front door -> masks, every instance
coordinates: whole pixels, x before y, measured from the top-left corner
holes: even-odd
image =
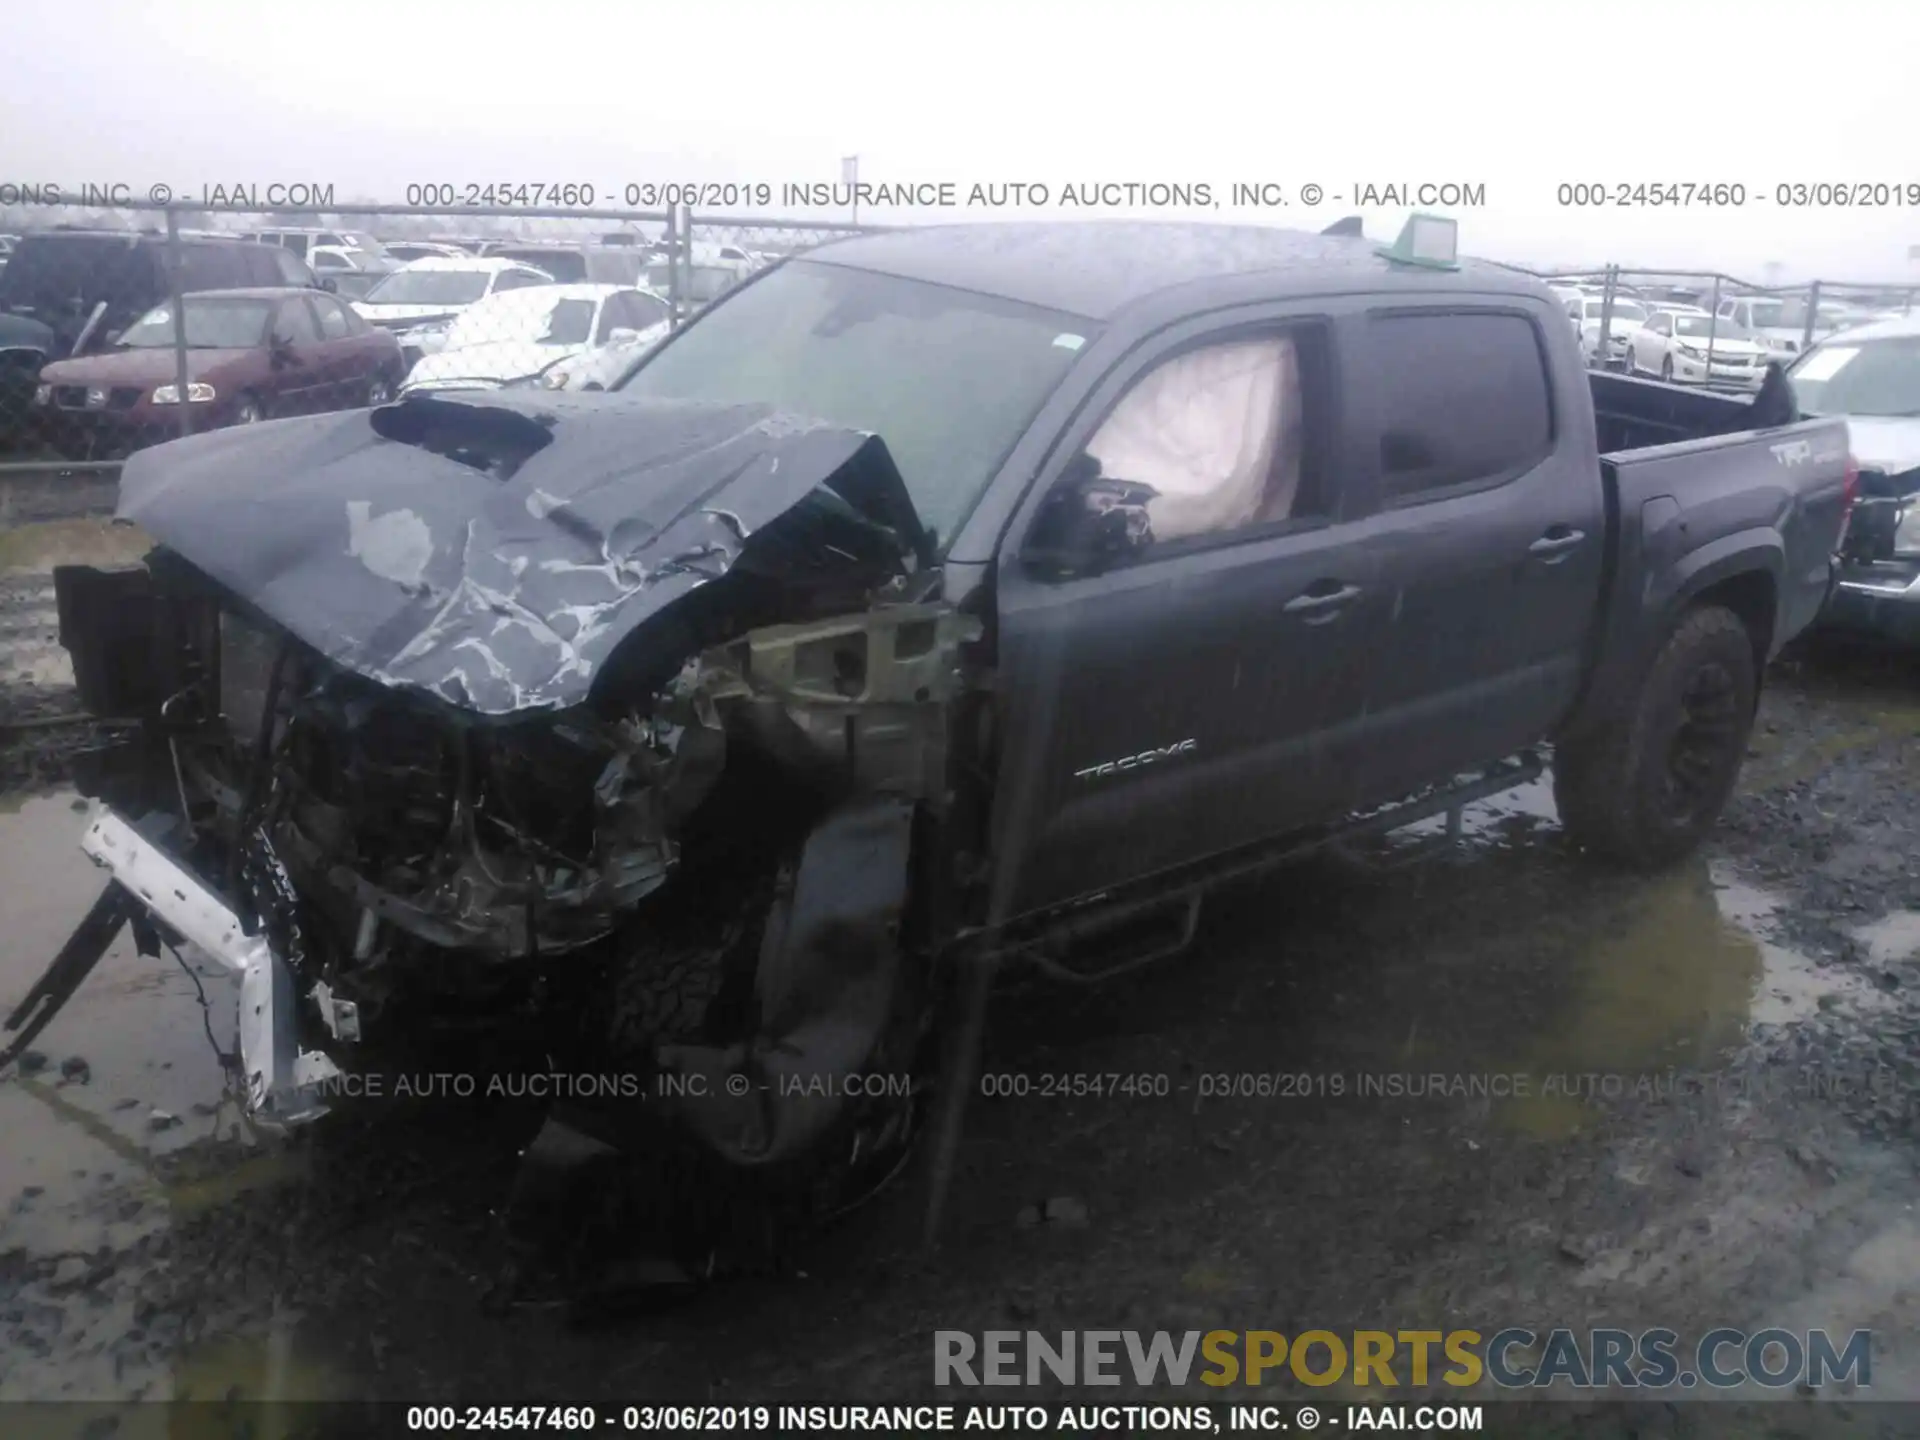
[[[1357,778],[1351,738],[1362,711],[1369,634],[1381,615],[1368,550],[1341,517],[1347,447],[1341,416],[1336,320],[1271,308],[1213,316],[1164,333],[1106,375],[1016,515],[997,565],[998,638],[1005,733],[995,812],[995,919],[1006,920],[1336,816],[1350,805]],[[1151,485],[1138,547],[1103,572],[1062,579],[1031,563],[1037,525],[1051,489],[1084,453],[1098,460],[1102,479]]]

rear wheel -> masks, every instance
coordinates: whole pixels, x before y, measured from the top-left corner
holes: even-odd
[[[257,423],[267,418],[266,407],[257,395],[249,393],[241,396],[235,409],[235,423],[243,425]]]
[[[368,384],[365,404],[370,407],[375,407],[389,403],[392,398],[393,388],[391,381],[384,375],[376,375]]]
[[[1612,715],[1588,737],[1559,747],[1554,760],[1554,794],[1562,821],[1575,844],[1601,858],[1635,868],[1652,869],[1671,864],[1692,851],[1717,820],[1734,788],[1753,724],[1759,677],[1752,640],[1740,617],[1722,606],[1702,606],[1687,613],[1677,624],[1635,690],[1625,695]]]

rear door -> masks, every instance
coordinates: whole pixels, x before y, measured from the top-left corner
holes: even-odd
[[[1350,805],[1356,782],[1351,735],[1361,716],[1376,585],[1364,540],[1341,516],[1349,458],[1335,318],[1289,305],[1219,313],[1165,330],[1109,372],[1071,426],[1017,514],[996,564],[1005,762],[995,806],[995,914],[1009,918],[1326,819]],[[1141,548],[1103,573],[1061,579],[1033,563],[1037,522],[1050,487],[1082,452],[1100,460],[1103,477],[1154,486]]]
[[[282,300],[272,328],[277,355],[270,357],[270,414],[279,415],[306,413],[322,408],[326,385],[325,358],[318,322],[307,298],[293,297]]]
[[[1386,802],[1429,780],[1490,763],[1546,736],[1570,710],[1582,678],[1587,643],[1597,616],[1606,538],[1604,496],[1595,454],[1585,373],[1549,360],[1565,353],[1548,335],[1553,313],[1517,301],[1471,304],[1437,299],[1430,304],[1375,310],[1364,323],[1369,443],[1376,511],[1365,523],[1387,615],[1371,642],[1361,803]]]
[[[316,346],[318,387],[313,398],[314,408],[330,410],[350,407],[362,403],[372,378],[371,355],[351,325],[345,308],[331,295],[316,293],[309,300],[319,325],[319,339]]]

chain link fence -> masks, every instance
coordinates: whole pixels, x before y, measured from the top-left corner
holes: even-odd
[[[1737,390],[1758,387],[1769,363],[1788,364],[1821,339],[1859,326],[1915,314],[1920,288],[1909,284],[1817,281],[1790,287],[1768,287],[1712,271],[1643,270],[1611,265],[1599,271],[1527,271],[1557,291],[1590,365],[1678,383]]]
[[[174,204],[103,211],[17,210],[0,215],[0,276],[0,479],[106,469],[135,448],[179,435],[274,417],[377,404],[404,392],[512,387],[584,390],[610,387],[652,344],[759,270],[820,243],[880,227],[699,214],[688,211],[423,209],[382,205],[344,211],[195,211]],[[1528,272],[1556,287],[1591,363],[1673,381],[1735,388],[1757,384],[1768,359],[1788,360],[1824,335],[1874,318],[1913,311],[1915,286],[1826,283],[1772,288],[1709,272],[1645,271],[1611,265],[1597,272]]]
[[[0,242],[0,474],[16,478],[110,468],[134,449],[194,431],[381,403],[402,393],[516,387],[585,391],[609,386],[655,342],[745,279],[788,255],[874,227],[651,211],[428,210],[381,206],[343,212],[207,212],[156,206],[109,211],[13,212],[18,231]]]

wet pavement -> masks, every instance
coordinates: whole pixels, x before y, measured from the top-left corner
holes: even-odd
[[[38,1046],[43,1064],[0,1083],[0,1398],[357,1397],[470,1400],[512,1384],[570,1398],[890,1401],[930,1392],[934,1329],[1470,1328],[1796,1326],[1875,1329],[1874,1397],[1920,1399],[1920,1217],[1915,1214],[1920,1008],[1920,666],[1827,656],[1775,667],[1740,795],[1704,856],[1654,879],[1598,873],[1564,848],[1544,781],[1476,807],[1456,853],[1394,872],[1316,860],[1216,899],[1193,952],[1087,994],[1016,981],[995,1005],[984,1072],[1021,1077],[1022,1095],[973,1102],[942,1247],[923,1253],[915,1173],[793,1258],[788,1275],[722,1283],[673,1311],[584,1328],[556,1306],[496,1307],[504,1248],[494,1214],[535,1117],[517,1106],[447,1098],[373,1100],[285,1143],[251,1135],[224,1094],[216,1048],[231,1045],[231,992],[203,970],[212,1034],[187,971],[119,944]],[[71,795],[45,788],[0,801],[0,1002],[22,993],[96,892]],[[1790,1402],[1768,1406],[1770,1433],[1803,1434],[1835,1413]],[[1120,1094],[1074,1095],[1073,1075],[1135,1078]],[[1838,1433],[1874,1433],[1857,1415]]]

